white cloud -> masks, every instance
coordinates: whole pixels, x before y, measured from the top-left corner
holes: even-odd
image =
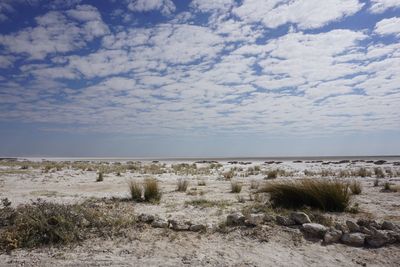
[[[400,17],[395,17],[388,19],[384,19],[378,22],[375,27],[375,32],[381,35],[392,35],[390,34],[399,35],[400,33]]]
[[[357,0],[325,0],[322,5],[320,0],[295,0],[291,1],[281,0],[265,0],[261,1],[255,0],[245,0],[242,5],[234,9],[233,11],[240,19],[251,23],[260,22],[269,28],[275,28],[288,23],[296,24],[301,29],[306,29],[319,28],[331,22],[339,20],[347,16],[352,15],[360,10],[364,5]]]
[[[176,7],[175,7],[174,3],[170,0],[132,0],[134,1],[129,1],[128,8],[130,10],[136,12],[145,12],[157,10],[161,12],[161,13],[165,15],[169,15],[175,12]]]
[[[217,11],[220,12],[224,12],[228,11],[235,5],[235,1],[233,0],[193,0],[190,5],[193,9],[203,12],[213,12]]]
[[[16,58],[12,56],[8,56],[0,55],[0,68],[7,68],[12,66],[13,65]]]
[[[91,16],[82,24],[70,19],[60,11],[51,11],[42,16],[36,17],[37,27],[28,27],[18,32],[6,35],[0,35],[0,45],[3,45],[9,51],[13,53],[21,53],[28,54],[31,59],[42,59],[51,53],[62,53],[69,52],[84,46],[95,38],[105,35],[109,31],[107,25],[104,24],[97,10],[94,7],[86,6],[76,8],[76,10],[67,10],[67,14],[72,14],[76,18],[81,14],[83,8],[90,9],[90,11],[86,10]]]
[[[400,7],[400,1],[396,0],[371,0],[370,12],[375,13],[382,13],[387,10],[390,9],[395,9]]]

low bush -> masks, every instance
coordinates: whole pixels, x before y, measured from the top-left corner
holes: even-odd
[[[236,181],[232,181],[231,184],[231,193],[240,193],[242,189],[242,185],[241,183]]]
[[[104,174],[101,172],[99,172],[97,177],[96,182],[102,182],[104,179]]]
[[[144,200],[148,202],[156,202],[160,201],[161,197],[161,191],[157,180],[153,178],[148,178],[144,180]]]
[[[129,189],[131,197],[132,200],[138,202],[142,201],[142,193],[143,187],[141,183],[132,180],[132,181],[129,182]]]
[[[270,171],[269,171],[267,175],[267,179],[276,179],[278,176],[278,170],[272,170]]]
[[[267,183],[261,191],[266,192],[270,194],[270,200],[273,205],[288,208],[299,208],[306,206],[319,209],[325,211],[345,211],[350,202],[349,184],[337,180],[319,179],[301,179],[303,180],[275,182]]]
[[[189,184],[189,181],[188,180],[180,179],[179,179],[177,184],[177,188],[176,191],[180,192],[184,192],[186,191]]]
[[[349,184],[349,187],[352,193],[356,195],[361,194],[362,190],[362,186],[360,182],[355,180],[353,181]]]

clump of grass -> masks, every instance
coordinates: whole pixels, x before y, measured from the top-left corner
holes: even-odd
[[[352,174],[355,176],[363,177],[367,177],[372,175],[370,171],[363,167],[362,167],[358,169]]]
[[[199,180],[197,184],[199,185],[197,186],[206,186],[206,182],[203,180]]]
[[[157,180],[153,178],[146,178],[143,182],[131,181],[130,181],[129,185],[129,189],[131,197],[132,200],[138,202],[159,202],[161,198],[162,194]]]
[[[141,184],[138,182],[133,180],[129,182],[129,189],[131,197],[132,200],[138,202],[142,201],[142,192],[143,188]]]
[[[97,178],[96,177],[96,182],[102,182],[104,180],[104,176],[103,172],[99,172]]]
[[[276,179],[278,176],[278,170],[272,170],[270,171],[269,171],[267,175],[267,179]]]
[[[235,173],[233,172],[235,171],[231,170],[229,171],[228,171],[222,174],[225,180],[229,180],[233,178]]]
[[[181,192],[186,192],[187,188],[189,184],[189,181],[188,180],[180,179],[179,179],[177,184],[177,188],[176,191]]]
[[[375,168],[374,169],[374,174],[375,174],[377,178],[385,178],[385,174],[383,170],[381,169],[383,168],[379,168],[377,167]]]
[[[250,189],[255,190],[257,190],[259,186],[259,182],[255,180],[251,180],[250,185]]]
[[[231,184],[231,193],[240,193],[242,189],[242,185],[241,183],[236,181],[232,181]]]
[[[238,195],[237,196],[237,201],[240,203],[245,203],[245,201],[246,201],[244,196]]]
[[[379,185],[379,180],[377,177],[374,181],[373,185],[374,187],[378,187]]]
[[[383,191],[386,192],[396,192],[400,191],[400,187],[398,184],[397,186],[395,185],[390,184],[389,182],[385,182],[383,187]]]
[[[362,190],[362,186],[360,182],[358,181],[353,180],[349,185],[349,187],[351,191],[354,195],[358,195],[361,194]]]
[[[153,202],[157,202],[160,201],[161,197],[162,194],[157,180],[153,178],[148,178],[144,180],[144,197],[145,201]]]
[[[345,211],[350,202],[350,194],[348,189],[349,185],[338,180],[302,179],[303,180],[291,181],[285,181],[266,184],[262,190],[264,192],[270,193],[270,200],[274,206],[286,208],[299,208],[306,206],[326,211]]]

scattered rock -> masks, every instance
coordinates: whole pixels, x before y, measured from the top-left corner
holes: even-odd
[[[259,225],[264,223],[264,218],[265,218],[264,214],[250,214],[246,220],[245,219],[245,224],[249,226],[254,226]]]
[[[145,214],[143,213],[138,216],[138,221],[145,223],[151,223],[155,220],[155,216],[150,214]]]
[[[171,229],[178,231],[188,231],[190,229],[191,223],[186,221],[187,222],[183,222],[174,220],[169,220],[169,224]]]
[[[155,219],[151,224],[152,227],[157,228],[168,228],[169,224],[167,220],[161,219]]]
[[[244,215],[240,212],[234,212],[236,213],[229,214],[227,217],[226,224],[231,226],[238,225],[244,225],[245,219]]]
[[[378,160],[373,163],[376,165],[381,165],[386,163],[388,161],[382,160]]]
[[[265,214],[264,217],[264,221],[266,222],[270,222],[275,221],[275,217],[273,215]]]
[[[361,247],[364,245],[366,235],[362,233],[346,233],[342,235],[341,240],[344,244],[352,246]]]
[[[347,219],[346,224],[350,232],[360,232],[360,228],[359,225],[358,225],[355,223],[349,220],[348,221]]]
[[[346,232],[346,230],[345,226],[339,223],[336,223],[334,227],[336,227],[334,228],[340,231],[345,232]]]
[[[367,236],[365,240],[367,245],[374,248],[381,247],[386,244],[389,243],[393,243],[395,240],[391,238],[391,237],[388,233],[388,232],[381,230],[377,230],[371,235]]]
[[[190,226],[189,230],[192,231],[196,232],[203,231],[206,229],[206,226],[201,224],[194,224]]]
[[[367,228],[371,229],[371,227],[375,228],[376,229],[380,229],[380,225],[374,220],[360,219],[357,222],[357,224],[360,226],[368,227]]]
[[[393,231],[398,229],[398,226],[392,222],[386,221],[384,221],[381,226],[381,229],[384,230],[391,230]]]
[[[327,232],[327,228],[324,226],[320,224],[314,223],[306,223],[302,225],[302,229],[305,234],[310,237],[321,238],[323,238],[326,232]]]
[[[372,234],[372,231],[369,229],[363,226],[360,226],[360,232],[365,234],[370,235]]]
[[[278,215],[277,214],[276,219],[277,224],[284,226],[289,226],[296,225],[296,222],[290,218]]]
[[[296,222],[298,224],[302,224],[300,225],[307,223],[311,223],[311,221],[307,214],[303,212],[293,212],[290,214],[290,218]]]
[[[335,243],[339,242],[342,236],[342,231],[335,229],[330,229],[330,230],[326,232],[323,239],[325,244],[328,244]]]

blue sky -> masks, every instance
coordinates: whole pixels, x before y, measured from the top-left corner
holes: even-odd
[[[345,155],[400,154],[400,1],[396,0],[289,0],[194,0],[190,1],[152,0],[91,1],[77,0],[0,0],[0,156],[125,156],[147,157]]]

